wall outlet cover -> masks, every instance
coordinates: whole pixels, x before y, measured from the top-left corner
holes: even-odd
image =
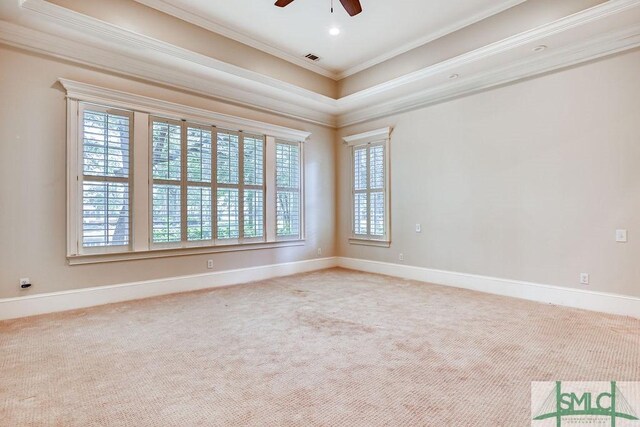
[[[581,273],[580,276],[580,283],[586,285],[590,284],[589,283],[589,274],[587,273]]]

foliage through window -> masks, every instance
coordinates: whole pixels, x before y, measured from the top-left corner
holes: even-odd
[[[276,197],[277,201],[276,218],[276,226],[277,236],[284,237],[297,237],[300,233],[300,211],[301,207],[300,192],[300,149],[299,144],[284,143],[278,142],[276,145]]]
[[[94,254],[266,242],[302,238],[302,145],[298,142],[278,141],[273,137],[248,132],[224,130],[213,126],[166,118],[70,100],[78,115],[77,137],[71,140],[77,156],[69,156],[74,184],[70,188],[71,224],[77,224],[72,233],[76,242],[68,247],[70,255]]]
[[[344,138],[351,145],[352,161],[352,241],[358,240],[379,241],[385,244],[389,242],[388,169],[388,129],[372,132],[376,135],[373,137],[371,132]],[[361,143],[362,139],[378,138],[377,132],[381,138],[387,139]]]
[[[125,247],[129,245],[131,224],[130,211],[130,187],[131,170],[130,165],[131,149],[130,138],[131,116],[128,112],[105,109],[97,106],[88,105],[81,112],[82,155],[82,246],[86,248],[97,247]]]

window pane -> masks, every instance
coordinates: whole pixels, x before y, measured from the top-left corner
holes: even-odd
[[[237,189],[219,188],[217,192],[217,224],[218,230],[217,234],[218,239],[234,239],[239,237],[239,202],[238,191]]]
[[[212,158],[211,131],[189,127],[187,129],[187,179],[192,182],[211,182]]]
[[[282,188],[296,189],[299,188],[300,176],[300,157],[299,146],[290,144],[280,143],[276,143],[276,183],[277,187]]]
[[[116,177],[129,177],[130,146],[129,141],[129,117],[121,115],[85,110],[83,114],[83,170],[85,175]]]
[[[263,185],[263,176],[264,142],[262,138],[250,137],[244,137],[244,183],[252,185]]]
[[[129,245],[129,188],[128,183],[96,182],[85,181],[83,185],[83,195],[82,236],[83,247]]]
[[[225,133],[217,133],[217,183],[238,184],[239,166],[239,139],[237,135]]]
[[[181,241],[181,192],[180,186],[174,185],[161,185],[153,184],[153,197],[152,216],[153,242],[158,243],[162,243],[177,242]]]
[[[277,236],[300,236],[300,196],[299,192],[293,191],[277,191],[277,201],[276,226]]]
[[[264,200],[263,190],[256,190],[246,189],[244,193],[244,237],[262,237],[264,230],[264,221],[263,217],[264,207],[263,198]]]
[[[384,147],[380,146],[375,146],[370,148],[370,189],[380,189],[384,188]]]
[[[384,202],[384,192],[372,192],[370,196],[370,235],[375,236],[384,236],[384,215],[385,211]]]
[[[368,208],[367,205],[367,193],[356,193],[354,196],[354,233],[357,235],[367,235]]]
[[[189,186],[187,190],[187,238],[189,241],[208,240],[212,240],[212,208],[211,189],[207,187],[193,187]]]
[[[152,136],[153,156],[152,154],[153,163],[152,167],[153,171],[153,178],[158,179],[177,180],[181,180],[181,126],[177,125],[159,122],[154,121],[152,125]]]
[[[367,148],[354,149],[354,186],[356,190],[363,190],[367,188]]]

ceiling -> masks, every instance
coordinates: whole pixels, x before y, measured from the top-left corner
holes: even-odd
[[[135,0],[160,10],[303,66],[305,54],[312,53],[320,57],[320,61],[313,64],[313,70],[334,78],[343,78],[442,36],[519,4],[525,0],[472,0],[458,1],[436,0],[361,0],[363,12],[355,17],[349,17],[338,1],[334,0],[334,14],[330,12],[331,0],[296,0],[284,9],[273,6],[274,0],[234,0],[232,8],[226,0]],[[328,30],[336,26],[341,32],[336,36],[330,35]]]

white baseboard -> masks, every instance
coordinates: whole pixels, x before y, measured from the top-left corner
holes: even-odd
[[[640,318],[640,298],[630,296],[548,285],[469,274],[445,271],[405,265],[351,258],[339,257],[337,263],[339,267],[373,273],[383,274],[397,277],[466,289],[546,303],[620,315],[630,316]]]
[[[175,293],[233,285],[329,268],[337,266],[337,261],[335,257],[317,259],[232,270],[220,271],[209,273],[121,284],[87,288],[58,292],[38,294],[22,297],[0,299],[0,320],[16,318],[88,307]]]

